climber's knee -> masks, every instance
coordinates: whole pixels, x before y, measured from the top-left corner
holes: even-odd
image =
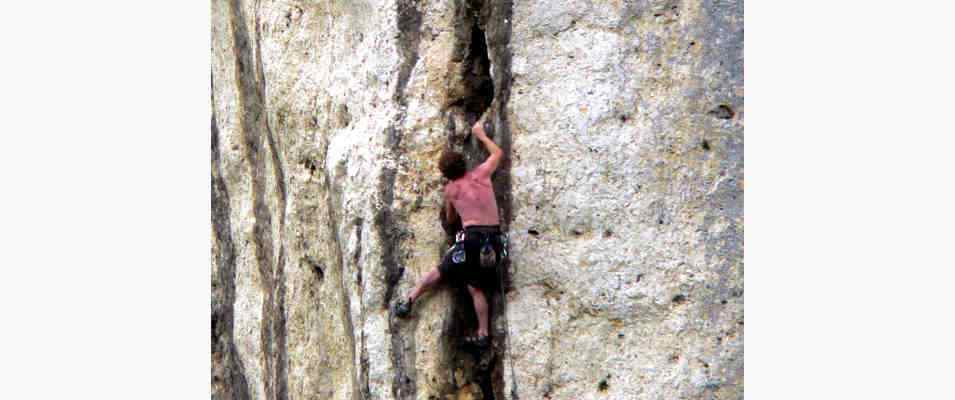
[[[434,268],[433,270],[428,273],[426,279],[431,283],[436,283],[440,281],[441,279],[441,273],[439,269],[438,268]]]
[[[482,290],[471,285],[467,285],[467,288],[472,297],[476,297],[483,296],[483,291],[480,291]]]

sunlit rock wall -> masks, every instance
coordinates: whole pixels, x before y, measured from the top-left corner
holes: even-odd
[[[212,1],[212,398],[393,399],[578,399],[741,398],[743,393],[743,58],[742,2],[614,1]],[[511,259],[492,302],[494,347],[480,357],[459,348],[459,337],[475,327],[467,296],[445,287],[423,298],[408,321],[392,318],[388,306],[409,292],[415,280],[437,264],[448,240],[440,219],[442,181],[435,164],[445,147],[465,152],[472,166],[485,156],[466,129],[484,111],[507,157],[494,179],[504,227],[511,235]]]

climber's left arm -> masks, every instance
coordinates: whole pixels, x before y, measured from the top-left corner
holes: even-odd
[[[452,202],[445,196],[445,203],[446,219],[447,223],[454,223],[457,217],[457,213],[453,206]]]

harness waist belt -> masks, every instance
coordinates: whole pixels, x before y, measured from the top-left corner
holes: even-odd
[[[472,225],[464,228],[465,232],[493,233],[501,233],[500,226],[498,225]]]

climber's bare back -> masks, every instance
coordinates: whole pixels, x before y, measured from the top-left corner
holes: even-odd
[[[487,136],[483,129],[483,118],[474,124],[471,130],[477,139],[484,144],[489,153],[488,158],[481,164],[472,170],[467,172],[462,176],[448,183],[444,189],[447,217],[447,221],[453,221],[455,212],[460,216],[463,227],[478,225],[495,226],[500,225],[497,205],[491,180],[491,176],[497,168],[503,155],[503,151]]]
[[[489,173],[485,170],[490,166],[483,164],[468,172],[463,176],[447,184],[444,192],[446,197],[460,216],[463,228],[474,225],[499,225],[499,217],[497,205]]]

